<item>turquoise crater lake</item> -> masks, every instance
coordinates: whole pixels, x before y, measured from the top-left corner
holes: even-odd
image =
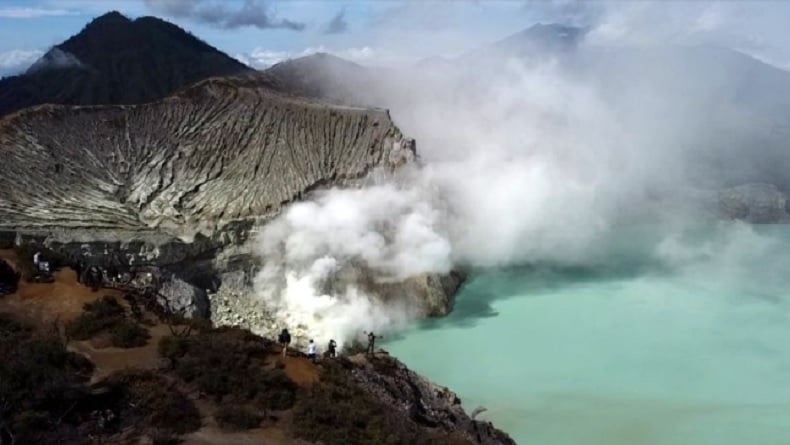
[[[469,411],[481,404],[489,410],[481,415],[525,445],[785,445],[790,444],[790,226],[749,226],[732,222],[681,230],[635,229],[613,233],[605,247],[596,248],[595,258],[572,265],[545,264],[503,269],[476,271],[458,295],[454,312],[446,318],[417,323],[387,341],[386,348],[418,372],[458,392]]]

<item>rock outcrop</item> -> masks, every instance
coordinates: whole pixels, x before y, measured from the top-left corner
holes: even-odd
[[[750,183],[722,190],[718,194],[718,208],[721,215],[728,218],[742,220],[752,223],[777,223],[790,221],[790,215],[787,211],[788,198],[775,185],[762,183]]]
[[[458,396],[447,388],[435,384],[409,369],[397,359],[382,353],[371,360],[361,355],[353,356],[349,360],[356,365],[350,370],[355,383],[393,410],[393,415],[404,415],[416,421],[425,427],[457,432],[474,444],[487,445],[515,445],[514,441],[506,434],[498,430],[489,422],[475,420],[466,413]]]

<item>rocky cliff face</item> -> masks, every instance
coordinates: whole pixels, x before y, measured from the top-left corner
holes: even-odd
[[[350,370],[354,383],[392,409],[393,416],[401,415],[410,418],[425,428],[452,431],[461,435],[471,443],[483,445],[516,445],[508,435],[497,429],[489,422],[476,420],[465,412],[458,396],[448,389],[433,383],[409,369],[395,358],[382,354],[372,360],[359,355],[349,358],[356,365]]]
[[[49,246],[73,259],[120,269],[155,267],[160,277],[160,290],[170,305],[189,314],[206,316],[211,312],[220,323],[242,323],[262,333],[257,317],[266,317],[265,308],[250,308],[238,300],[250,299],[251,283],[258,261],[248,241],[258,225],[279,213],[282,207],[319,187],[353,186],[374,169],[393,170],[415,159],[415,143],[403,136],[384,110],[347,107],[304,99],[271,90],[266,76],[247,76],[206,80],[163,100],[145,105],[73,107],[48,105],[25,110],[0,120],[0,156],[5,162],[0,172],[0,239],[5,245],[28,244]],[[407,298],[421,306],[426,314],[441,315],[450,311],[449,297],[460,282],[460,277],[419,276],[401,284],[385,284],[380,291],[394,298]],[[206,289],[229,302],[209,310]]]
[[[165,100],[140,106],[88,107],[41,106],[0,120],[0,155],[5,162],[0,175],[0,227],[43,227],[139,230],[154,230],[191,240],[198,232],[207,235],[232,222],[275,214],[282,207],[320,185],[347,185],[378,166],[392,168],[413,158],[412,143],[403,137],[383,110],[331,106],[277,94],[254,80],[215,79],[200,83]]]

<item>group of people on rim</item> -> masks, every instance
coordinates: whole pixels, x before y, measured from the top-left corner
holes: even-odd
[[[278,341],[281,347],[283,358],[287,357],[288,346],[291,344],[291,336],[287,328],[285,328],[279,333]],[[375,340],[383,337],[372,332],[364,332],[367,334],[368,342],[366,353],[369,356],[373,356],[375,352]],[[317,346],[313,339],[310,339],[308,345],[308,357],[314,364],[317,360]],[[337,358],[337,344],[334,339],[330,339],[325,356],[329,358]]]

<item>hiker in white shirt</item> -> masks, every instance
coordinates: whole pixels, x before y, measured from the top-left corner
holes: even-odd
[[[316,355],[317,357],[316,350],[316,345],[312,339],[310,341],[309,339],[308,350],[308,356],[312,362],[316,363]]]

